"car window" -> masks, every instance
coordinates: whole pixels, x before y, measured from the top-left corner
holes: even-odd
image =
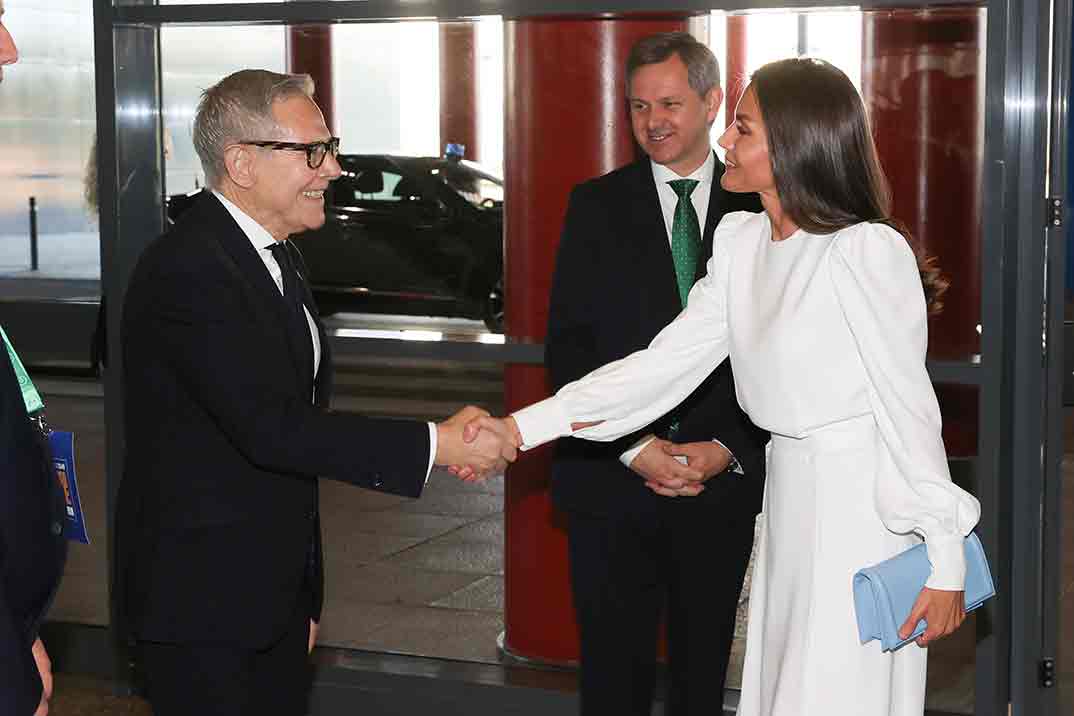
[[[397,173],[376,169],[363,169],[341,177],[335,182],[334,192],[337,204],[361,206],[396,204],[415,201],[422,202],[427,200],[422,188],[414,181]]]
[[[452,166],[448,165],[435,169],[431,172],[459,195],[475,206],[488,207],[502,204],[504,193],[502,183],[489,176],[473,170],[466,165],[460,166]]]

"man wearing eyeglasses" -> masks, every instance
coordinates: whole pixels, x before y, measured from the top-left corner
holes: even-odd
[[[322,602],[322,556],[317,493],[317,476],[411,497],[419,496],[433,464],[469,463],[484,474],[500,471],[516,452],[499,436],[464,445],[460,427],[480,410],[471,406],[441,424],[367,418],[328,410],[332,372],[329,345],[306,283],[302,258],[287,237],[325,223],[324,191],[340,173],[337,138],[332,137],[315,102],[310,77],[244,69],[204,92],[194,123],[194,142],[210,188],[179,220],[176,226],[146,249],[132,277],[124,306],[123,333],[127,446],[117,513],[117,572],[113,591],[125,635],[134,642],[155,716],[228,714],[304,715],[309,685],[308,652],[313,649]]]

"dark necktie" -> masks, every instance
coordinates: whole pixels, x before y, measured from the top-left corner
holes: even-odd
[[[302,349],[301,359],[303,373],[302,378],[304,382],[308,381],[312,391],[313,369],[313,348],[309,325],[303,307],[302,296],[304,292],[300,277],[297,271],[287,242],[276,241],[269,249],[281,270],[284,300],[289,310],[291,328]]]
[[[300,315],[302,314],[301,305],[301,290],[298,284],[299,280],[295,266],[286,242],[276,241],[269,249],[281,271],[284,297],[289,307]]]
[[[678,196],[673,219],[671,247],[675,268],[681,304],[686,305],[688,295],[697,277],[697,267],[701,241],[699,219],[690,198],[693,191],[699,183],[697,180],[681,179],[667,182]]]

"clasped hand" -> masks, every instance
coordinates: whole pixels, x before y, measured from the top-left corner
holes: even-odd
[[[678,444],[658,438],[653,438],[630,464],[630,468],[644,479],[647,487],[657,494],[670,497],[696,496],[705,489],[705,481],[727,469],[732,459],[731,453],[719,443],[711,441]]]
[[[510,429],[505,420],[492,418],[488,412],[473,406],[467,406],[451,417],[437,425],[437,447],[435,464],[451,466],[451,471],[462,479],[469,481],[480,480],[502,473],[507,464],[515,461],[521,441],[516,429]]]

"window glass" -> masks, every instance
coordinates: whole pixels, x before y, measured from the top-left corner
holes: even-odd
[[[195,191],[204,185],[204,175],[192,141],[192,124],[201,93],[231,72],[246,68],[258,68],[284,73],[286,66],[285,27],[162,27],[161,32],[162,95],[165,137],[165,192],[170,195]]]
[[[332,58],[335,81],[335,111],[337,132],[341,138],[341,152],[355,154],[400,154],[410,156],[442,156],[448,143],[461,143],[465,149],[464,158],[477,161],[499,176],[503,168],[503,25],[499,17],[487,17],[463,22],[418,22],[343,24],[332,27]],[[453,31],[467,33],[471,57],[465,67],[440,67],[444,41],[455,42]],[[459,117],[455,111],[457,99],[455,91],[459,87],[473,96],[473,106],[463,110],[477,116]],[[455,130],[458,121],[471,123],[472,137],[460,137]],[[441,69],[450,74],[447,97],[441,97]]]
[[[864,11],[852,8],[798,11],[774,10],[739,13],[711,13],[707,40],[721,63],[726,85],[726,113],[731,113],[749,78],[763,64],[782,58],[804,55],[825,59],[841,69],[861,93],[872,124],[881,164],[892,188],[892,216],[903,224],[916,250],[932,258],[949,287],[943,298],[943,309],[930,320],[929,358],[942,360],[977,361],[980,353],[980,192],[983,162],[985,10],[974,7],[951,7],[929,11],[914,10]],[[724,156],[716,141],[726,124],[718,120],[711,131],[718,156]]]
[[[438,121],[439,91],[438,25],[434,22],[401,22],[340,25],[333,27],[332,63],[335,80],[336,123],[343,153],[400,154],[418,156],[436,156],[441,152]]]
[[[331,27],[331,60],[334,88],[331,110],[344,155],[396,154],[415,157],[441,157],[448,143],[465,145],[461,167],[486,170],[471,177],[440,169],[439,180],[465,200],[452,221],[425,221],[422,235],[394,233],[396,226],[361,224],[322,233],[302,247],[314,281],[333,286],[339,312],[372,311],[370,298],[381,300],[385,313],[400,312],[399,300],[430,307],[419,321],[454,302],[462,317],[478,321],[491,282],[500,276],[502,220],[495,211],[473,212],[502,202],[504,71],[503,23],[497,18],[468,23],[421,22],[345,24]],[[715,13],[709,18],[708,39],[720,59],[728,87],[739,86],[764,62],[801,53],[822,57],[841,67],[862,91],[878,128],[881,157],[895,187],[897,217],[910,223],[953,277],[947,306],[980,305],[974,286],[979,229],[973,214],[980,175],[980,106],[976,83],[983,80],[983,12],[978,9],[867,12],[850,11]],[[204,180],[190,141],[190,124],[200,91],[233,70],[251,66],[283,71],[287,68],[287,27],[163,28],[163,89],[168,146],[167,191],[171,193],[195,190]],[[380,168],[346,175],[335,184],[336,204],[401,206],[403,199],[433,192],[406,188],[409,169],[393,172]],[[972,702],[972,648],[953,641],[949,655],[932,659],[938,675],[930,681],[930,703],[956,713]],[[976,390],[942,392],[945,426],[976,426]],[[945,188],[945,196],[959,195],[964,216],[957,231],[937,232],[931,207],[951,208],[922,186],[933,182]],[[447,68],[443,51],[446,42],[460,42],[449,30],[473,28],[473,65],[462,71]],[[979,314],[958,309],[934,333],[934,348],[967,324],[975,335]],[[467,84],[475,86],[476,129],[468,135],[453,104]],[[969,357],[977,350],[972,336],[942,356]],[[344,622],[337,621],[334,643],[359,643]],[[404,651],[385,629],[384,641],[359,645]],[[972,455],[977,439],[963,435],[957,455]],[[341,591],[329,590],[330,608],[349,606]],[[445,237],[433,231],[464,226],[469,233]],[[743,47],[742,59],[728,57],[732,39]],[[932,110],[943,98],[951,99],[942,114]],[[728,684],[738,686],[740,674],[732,671]],[[472,245],[483,249],[493,261],[470,250]],[[910,187],[905,178],[929,178]],[[938,242],[937,233],[952,237],[948,244]],[[430,244],[440,253],[416,252]],[[951,262],[960,256],[970,257],[962,265]],[[952,36],[941,31],[950,26],[959,31]],[[913,127],[919,136],[903,136]],[[925,34],[902,33],[906,27]]]
[[[0,197],[0,276],[28,279],[88,279],[76,289],[81,296],[99,291],[100,255],[95,209],[86,205],[85,192],[95,133],[95,101],[92,32],[92,5],[90,0],[8,0],[3,21],[15,39],[21,55],[18,64],[4,68],[4,80],[0,90],[0,124],[3,128],[4,159],[0,161],[0,180],[5,188]],[[21,283],[18,295],[63,296],[63,290],[56,283]],[[31,270],[31,216],[36,213],[38,270]]]
[[[396,191],[402,178],[399,174],[373,169],[366,169],[360,171],[351,179],[341,187],[337,185],[335,193],[338,200],[342,200],[358,202],[397,202],[404,198],[402,194]],[[342,188],[344,193],[339,193]]]
[[[478,206],[489,207],[503,202],[504,192],[502,181],[492,176],[476,164],[464,161],[454,166],[449,165],[433,170],[433,174],[446,184],[449,188],[472,204]]]

